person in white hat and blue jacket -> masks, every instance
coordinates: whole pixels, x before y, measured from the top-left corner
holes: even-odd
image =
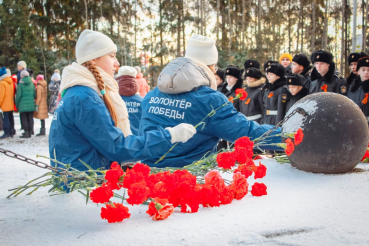
[[[195,125],[199,122],[214,109],[228,102],[228,99],[221,93],[217,91],[217,84],[213,74],[216,73],[216,65],[218,61],[218,53],[215,45],[215,41],[207,37],[200,35],[196,35],[189,39],[185,57],[176,58],[167,65],[160,74],[158,80],[156,89],[148,93],[142,102],[142,115],[139,134],[144,134],[159,128],[171,127],[181,123],[187,123]],[[254,140],[273,127],[268,125],[261,125],[252,121],[248,121],[242,113],[237,112],[233,105],[230,103],[218,110],[214,116],[207,119],[203,129],[198,127],[198,133],[186,143],[177,145],[160,163],[154,164],[158,159],[152,158],[143,159],[142,163],[157,167],[182,167],[201,159],[204,155],[216,151],[218,142],[222,139],[232,142],[243,136],[247,136]],[[278,143],[281,141],[280,137],[271,137],[269,143]],[[168,149],[160,146],[156,147],[162,151],[162,155],[166,153]],[[281,150],[282,149],[268,145],[269,149]],[[281,133],[278,129],[277,133]]]
[[[113,161],[122,162],[135,161],[147,158],[160,158],[163,151],[171,147],[174,142],[185,142],[195,134],[197,130],[190,124],[180,124],[166,129],[160,128],[145,133],[138,137],[131,134],[130,127],[126,105],[120,96],[118,84],[114,79],[114,74],[119,65],[116,56],[117,47],[110,38],[99,32],[84,30],[79,37],[76,46],[76,54],[77,62],[64,68],[62,75],[61,89],[62,97],[54,114],[49,136],[49,149],[50,157],[80,170],[88,169],[80,162],[85,162],[95,169],[102,168],[108,169]]]

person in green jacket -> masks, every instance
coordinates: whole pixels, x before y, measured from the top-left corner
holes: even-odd
[[[30,138],[33,130],[33,113],[36,107],[35,103],[35,99],[36,95],[35,86],[32,81],[32,79],[27,71],[23,70],[20,75],[21,75],[21,81],[19,82],[16,94],[16,107],[18,108],[25,133],[19,138]]]

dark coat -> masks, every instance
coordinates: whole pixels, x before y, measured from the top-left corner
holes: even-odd
[[[304,69],[301,73],[302,77],[303,75],[305,79],[304,82],[304,87],[308,89],[309,91],[311,80],[310,73],[312,69],[312,66],[309,65],[308,67],[304,68]]]
[[[223,86],[227,83],[223,81],[222,83],[217,86],[217,91],[222,92],[222,90]]]
[[[321,88],[326,85],[327,85],[327,92],[332,92],[342,94],[342,95],[346,95],[347,91],[347,84],[345,79],[335,74],[335,65],[333,62],[330,66],[329,71],[323,77],[317,72],[316,68],[313,69],[311,75],[311,81],[309,89],[309,94],[312,94],[318,92],[323,92],[325,91]]]
[[[309,90],[307,88],[303,87],[302,86],[302,90],[295,95],[293,97],[293,95],[289,93],[288,95],[288,99],[286,105],[286,114],[292,106],[298,101],[309,94]]]
[[[260,123],[262,122],[262,119],[264,110],[262,93],[262,89],[266,80],[266,79],[263,77],[253,83],[252,86],[245,86],[244,88],[248,94],[247,98],[244,100],[237,100],[234,102],[234,106],[237,110],[238,111],[245,115],[248,120],[251,120]]]
[[[228,88],[227,90],[228,83],[226,82],[222,87],[221,92],[229,99],[231,97],[233,97],[234,98],[236,94],[235,91],[240,88],[242,88],[243,82],[244,81],[240,78],[239,78],[236,83],[229,92]]]
[[[284,77],[279,79],[272,84],[269,85],[264,94],[263,98],[264,106],[264,111],[263,124],[275,125],[283,119],[285,115],[286,111],[286,104],[288,96],[288,91],[286,85],[286,78]]]
[[[354,80],[358,78],[358,75],[355,74],[351,72],[347,79],[346,78],[347,84],[347,89],[349,89]]]
[[[359,76],[358,78],[353,81],[351,85],[347,94],[348,97],[358,105],[366,117],[368,122],[369,122],[369,98],[367,98],[367,102],[365,104],[365,99],[363,103],[363,100],[366,96],[367,93],[369,97],[369,80],[362,82]]]

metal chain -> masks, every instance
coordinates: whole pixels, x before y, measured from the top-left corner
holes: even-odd
[[[46,163],[40,161],[36,161],[27,157],[18,154],[11,151],[0,148],[0,153],[2,153],[11,158],[18,159],[18,160],[26,162],[30,164],[44,169],[48,169],[57,173],[61,175],[68,175],[73,176],[75,175],[62,168],[58,167],[53,167],[49,165]]]

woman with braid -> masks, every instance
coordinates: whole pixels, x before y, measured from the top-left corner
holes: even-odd
[[[84,30],[79,37],[76,46],[76,54],[77,62],[64,68],[60,88],[62,98],[54,114],[50,130],[49,143],[50,157],[80,170],[87,170],[81,161],[85,162],[95,169],[100,168],[108,169],[112,161],[125,162],[134,162],[141,159],[154,158],[160,158],[163,152],[171,147],[173,143],[180,142],[184,143],[196,133],[196,129],[192,125],[183,123],[171,128],[160,128],[147,132],[140,136],[132,136],[126,105],[119,94],[119,87],[113,76],[119,65],[116,56],[117,47],[110,38],[101,33],[89,30]],[[56,164],[51,161],[52,166]]]

